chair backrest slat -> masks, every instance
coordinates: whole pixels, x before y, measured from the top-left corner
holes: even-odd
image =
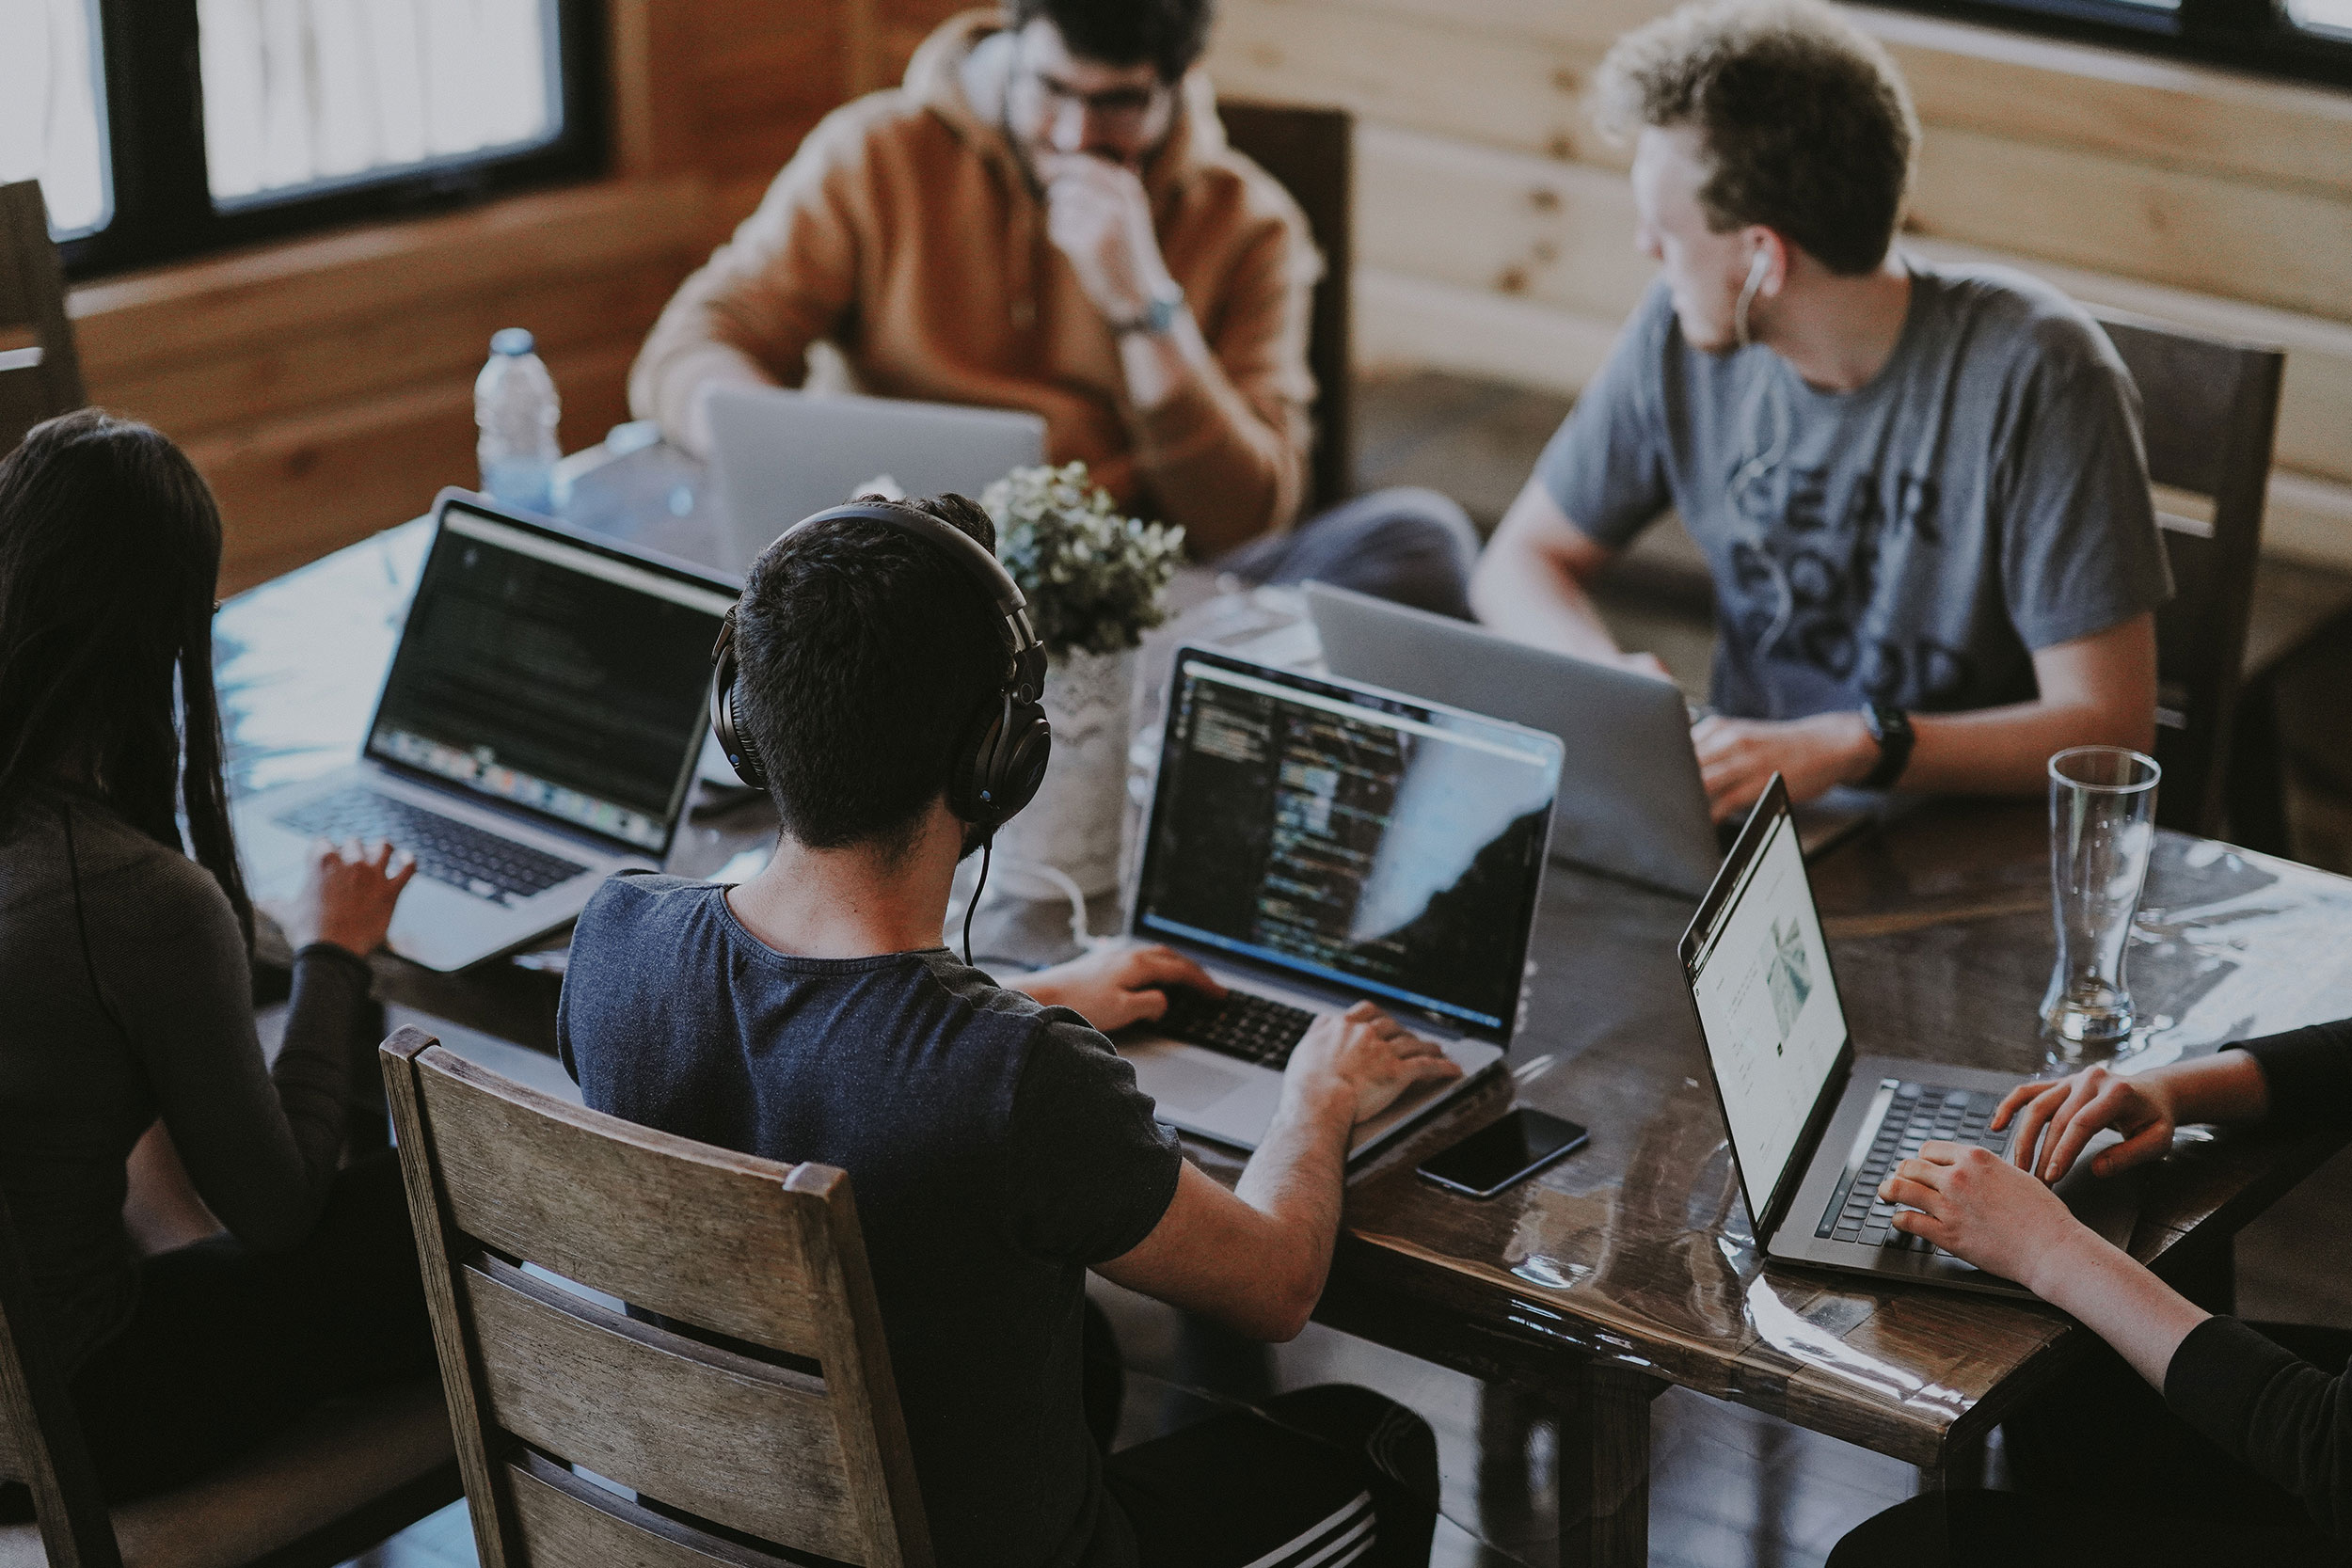
[[[2166,771],[2158,796],[2158,819],[2168,826],[2210,836],[2222,832],[2232,721],[2241,680],[2284,357],[2278,348],[2213,339],[2150,320],[2102,312],[2098,319],[2138,388],[2151,482],[2212,499],[2211,520],[2175,515],[2159,518],[2175,582],[2175,598],[2158,612],[2159,720],[2156,753]]]
[[[623,1562],[634,1568],[712,1568],[713,1563],[741,1568],[794,1568],[789,1560],[695,1528],[644,1508],[529,1451],[505,1467],[502,1481],[513,1502],[513,1528],[518,1559],[540,1568],[603,1568]]]
[[[1324,274],[1313,291],[1307,353],[1317,388],[1312,412],[1315,428],[1302,515],[1336,504],[1353,491],[1352,349],[1352,277],[1353,115],[1342,108],[1222,100],[1217,109],[1229,144],[1265,170],[1296,199],[1324,261]]]
[[[462,1302],[473,1324],[489,1396],[488,1415],[500,1427],[537,1448],[693,1514],[842,1559],[856,1556],[861,1543],[830,1398],[821,1381],[801,1372],[775,1368],[616,1314],[493,1259],[460,1270]],[[571,1368],[578,1375],[550,1379],[548,1368]]]
[[[420,1078],[452,1220],[459,1230],[509,1255],[524,1257],[552,1272],[664,1316],[690,1318],[713,1330],[788,1354],[816,1359],[821,1347],[803,1263],[803,1205],[785,1194],[782,1167],[636,1127],[551,1101],[528,1104],[490,1087],[504,1081],[452,1053]]]
[[[81,406],[85,401],[73,336],[66,312],[64,277],[56,250],[49,236],[45,206],[38,181],[0,184],[0,457],[14,448],[33,423]]]
[[[824,1166],[787,1166],[676,1138],[553,1100],[465,1061],[411,1029],[385,1043],[384,1070],[484,1568],[612,1561],[780,1563],[787,1551],[883,1568],[923,1568],[930,1543],[846,1175]],[[634,1490],[644,1507],[575,1474],[575,1469]]]
[[[0,1198],[0,1481],[22,1481],[32,1495],[38,1526],[51,1568],[120,1568],[119,1549],[62,1368],[52,1354],[7,1202]]]

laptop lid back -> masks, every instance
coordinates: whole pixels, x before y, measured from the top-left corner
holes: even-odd
[[[1279,979],[1366,997],[1460,1034],[1506,1045],[1516,1022],[1562,755],[1555,736],[1448,707],[1189,647],[1178,651],[1132,930],[1142,938],[1186,941]]]
[[[1330,671],[1341,677],[1406,691],[1549,732],[1564,740],[1564,771],[1550,844],[1553,857],[1695,898],[1707,889],[1720,863],[1720,848],[1690,736],[1689,711],[1679,689],[1668,682],[1518,642],[1470,624],[1316,582],[1304,591]]]
[[[1680,954],[1756,1238],[1767,1241],[1804,1176],[1812,1148],[1836,1105],[1854,1054],[1784,784],[1776,774],[1756,806],[1681,942]]]
[[[719,387],[707,393],[713,463],[721,508],[721,567],[739,577],[777,535],[807,515],[849,500],[871,481],[886,476],[908,497],[956,492],[975,498],[1013,468],[1041,464],[1045,454],[1045,421],[1034,413],[852,395],[814,394],[771,388]]]
[[[363,747],[370,759],[514,809],[625,852],[661,861],[670,847],[705,734],[711,650],[734,591],[699,572],[538,519],[509,515],[465,492],[444,491],[436,506],[437,530]]]

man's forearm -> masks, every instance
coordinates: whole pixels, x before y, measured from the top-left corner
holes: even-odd
[[[2048,758],[2058,751],[2076,746],[2101,744],[2144,748],[2153,743],[2148,722],[2092,706],[2033,702],[1960,713],[1914,716],[1915,748],[1899,784],[1902,789],[1923,792],[2033,794],[2046,787]]]
[[[1313,1104],[1286,1101],[1235,1185],[1235,1195],[1272,1222],[1286,1236],[1285,1256],[1294,1265],[1288,1286],[1300,1298],[1300,1320],[1319,1297],[1330,1265],[1344,1196],[1345,1157],[1353,1124],[1343,1097],[1332,1096]]]
[[[1482,555],[1469,589],[1472,609],[1482,623],[1515,640],[1589,660],[1615,663],[1621,651],[1586,592],[1574,574],[1533,549],[1500,537]]]

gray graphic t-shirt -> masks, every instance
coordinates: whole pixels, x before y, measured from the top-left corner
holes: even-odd
[[[1677,510],[1711,565],[1721,626],[1710,700],[1726,715],[1786,719],[1877,702],[1933,712],[2027,702],[2038,694],[2030,653],[2109,628],[2165,602],[2172,585],[2151,504],[2135,387],[2097,324],[2058,292],[2010,269],[1912,264],[1908,317],[1893,354],[1874,380],[1848,394],[1817,391],[1766,347],[1712,356],[1684,342],[1664,283],[1654,286],[1540,461],[1537,472],[1564,513],[1599,544],[1622,547],[1669,507]]]

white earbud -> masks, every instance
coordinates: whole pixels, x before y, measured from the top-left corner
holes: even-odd
[[[1749,325],[1749,313],[1754,299],[1762,285],[1770,265],[1770,254],[1759,247],[1755,253],[1745,280],[1735,306],[1735,336],[1738,346],[1743,348],[1749,346],[1753,341]]]

